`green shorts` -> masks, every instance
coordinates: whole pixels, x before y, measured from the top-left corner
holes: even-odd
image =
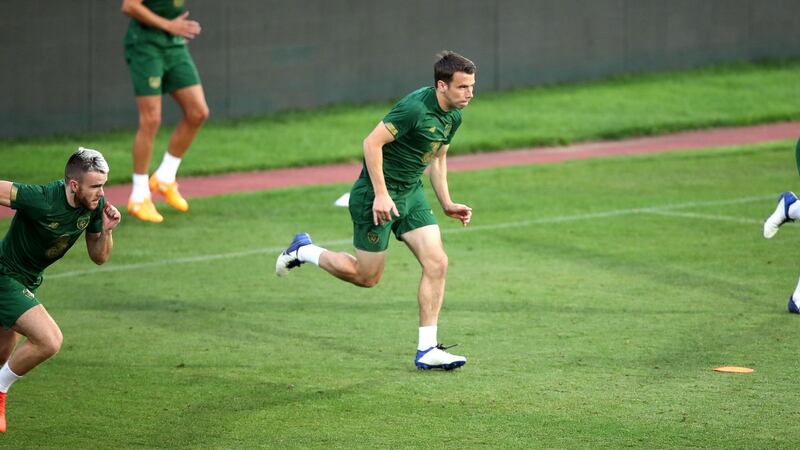
[[[35,291],[30,290],[11,276],[0,273],[0,323],[4,328],[9,329],[14,325],[20,316],[33,307],[40,304],[35,295]]]
[[[404,233],[426,226],[438,224],[433,213],[425,196],[424,190],[421,183],[407,191],[399,192],[389,192],[400,214],[391,221],[382,225],[374,225],[372,209],[375,195],[369,180],[359,178],[353,186],[350,194],[349,207],[354,229],[353,246],[358,249],[371,252],[385,251],[388,247],[391,231],[399,241]]]
[[[146,42],[141,42],[134,44],[126,44],[125,49],[125,57],[133,83],[135,95],[140,96],[162,95],[164,93],[170,93],[182,88],[200,84],[200,77],[195,65],[186,45],[180,45],[165,47]]]

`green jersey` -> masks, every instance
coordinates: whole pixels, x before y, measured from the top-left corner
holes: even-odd
[[[101,198],[96,210],[91,211],[81,207],[76,208],[69,205],[66,196],[64,180],[58,180],[45,185],[30,185],[13,183],[11,193],[11,207],[17,211],[0,246],[0,273],[11,276],[31,290],[36,289],[41,283],[44,269],[62,257],[77,240],[83,232],[98,233],[102,231],[102,212],[106,199]]]
[[[424,171],[443,145],[448,145],[461,123],[461,110],[454,108],[446,112],[439,107],[435,87],[424,87],[413,92],[400,100],[384,118],[383,123],[396,139],[383,147],[383,170],[387,188],[396,191],[406,191],[417,185]],[[366,162],[359,177],[369,179]]]
[[[179,36],[174,36],[160,29],[151,27],[136,20],[131,18],[125,40],[125,45],[146,44],[155,45],[161,47],[168,47],[185,45],[185,39]],[[184,12],[185,0],[143,0],[142,4],[154,13],[164,18],[171,20],[177,17]]]

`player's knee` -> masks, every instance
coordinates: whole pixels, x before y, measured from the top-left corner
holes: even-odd
[[[185,115],[186,121],[190,124],[194,126],[201,126],[209,117],[210,113],[209,109],[206,105],[202,105],[191,109],[187,111]]]
[[[360,287],[369,288],[375,287],[379,283],[381,278],[381,274],[376,274],[374,275],[364,276],[360,277],[356,280],[356,284]]]
[[[63,336],[60,330],[57,327],[49,333],[46,337],[41,340],[39,346],[42,353],[48,358],[53,356],[59,352],[63,342]]]
[[[442,253],[431,258],[425,262],[423,269],[427,275],[436,278],[444,277],[447,271],[449,262],[446,254],[442,252]]]

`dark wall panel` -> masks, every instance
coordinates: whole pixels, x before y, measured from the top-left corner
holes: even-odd
[[[214,119],[250,116],[289,109],[393,99],[431,81],[433,56],[442,49],[456,50],[474,60],[479,67],[478,92],[568,81],[590,80],[621,73],[671,70],[729,61],[800,57],[800,33],[794,32],[800,12],[800,0],[559,0],[411,0],[400,2],[381,0],[235,0],[188,0],[189,16],[201,22],[204,31],[189,46],[199,70]],[[3,0],[0,9],[0,138],[85,132],[121,128],[134,129],[138,120],[130,81],[123,55],[123,38],[129,20],[120,13],[121,0]],[[165,101],[164,122],[174,122],[180,114],[173,101]]]

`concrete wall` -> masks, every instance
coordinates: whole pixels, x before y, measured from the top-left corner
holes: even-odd
[[[201,22],[204,32],[189,45],[201,74],[214,120],[345,102],[354,103],[395,98],[423,84],[431,83],[434,54],[443,49],[453,49],[473,59],[479,67],[478,88],[485,91],[556,82],[588,80],[620,73],[670,70],[730,61],[800,57],[800,33],[795,32],[800,0],[458,0],[425,1],[346,0],[187,0],[191,17]],[[120,13],[121,0],[2,0],[0,10],[0,138],[73,133],[135,127],[137,120],[132,90],[121,48],[128,19]],[[177,112],[172,102],[167,102],[165,121],[175,120]]]

